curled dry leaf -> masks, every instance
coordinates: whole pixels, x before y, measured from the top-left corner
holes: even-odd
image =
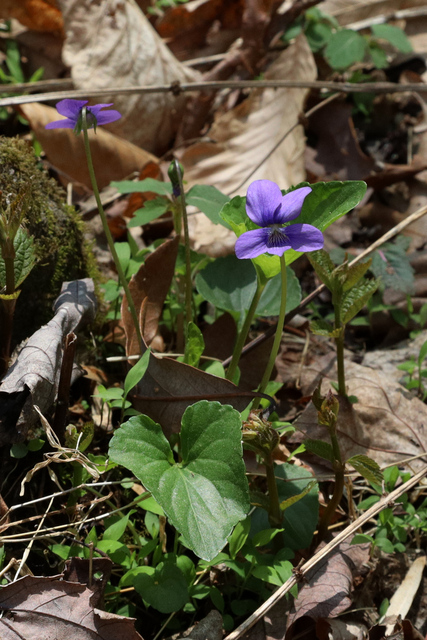
[[[143,640],[134,628],[134,619],[108,613],[94,607],[92,603],[93,591],[84,584],[62,580],[60,576],[43,578],[39,577],[27,576],[2,588],[0,592],[0,606],[3,612],[0,622],[0,637],[4,640],[39,640],[49,638],[57,640],[68,640],[73,637],[82,640],[116,640],[121,637],[130,640]]]
[[[71,129],[63,129],[45,130],[45,124],[59,119],[57,111],[51,107],[36,103],[20,105],[19,111],[25,116],[47,156],[49,162],[70,180],[80,183],[91,189],[91,182],[87,166],[83,136],[76,136]],[[96,176],[99,188],[107,187],[112,180],[119,180],[130,175],[133,171],[139,171],[149,162],[158,163],[158,159],[154,156],[133,144],[99,127],[96,132],[89,131],[91,150]]]
[[[24,440],[29,430],[39,418],[34,410],[35,403],[44,414],[53,403],[57,392],[60,373],[64,339],[67,334],[92,321],[95,317],[96,303],[93,280],[87,278],[64,283],[61,292],[54,305],[55,315],[51,321],[33,334],[19,353],[18,357],[6,374],[0,386],[0,445],[20,442]]]
[[[297,620],[304,616],[308,616],[315,621],[321,618],[334,618],[347,609],[351,603],[350,593],[351,594],[354,577],[364,572],[363,567],[369,558],[369,544],[352,545],[348,542],[343,542],[334,551],[319,562],[313,570],[308,573],[295,601],[288,620],[288,629],[285,639],[289,640],[295,636]]]
[[[89,0],[58,0],[64,19],[66,38],[63,51],[63,61],[69,66],[77,89],[102,89],[110,87],[118,88],[140,85],[168,85],[176,81],[185,82],[194,81],[200,78],[198,73],[184,66],[176,59],[150,24],[136,3],[119,0],[106,0],[100,3]],[[102,98],[104,103],[114,102],[114,106],[122,115],[121,119],[109,126],[110,130],[139,146],[154,153],[162,153],[168,149],[176,131],[185,105],[186,97],[182,95],[175,96],[169,93],[143,93]]]
[[[146,344],[149,345],[157,333],[158,325],[166,296],[169,290],[174,273],[179,243],[179,236],[173,239],[167,240],[158,247],[147,258],[136,274],[130,280],[129,287],[140,322],[140,329]],[[126,341],[126,355],[134,355],[140,353],[135,329],[125,296],[121,308],[122,323],[125,327]]]
[[[227,195],[245,194],[249,183],[254,180],[267,178],[276,182],[284,189],[305,179],[304,156],[305,140],[302,126],[297,126],[273,152],[274,147],[291,128],[297,124],[308,89],[257,89],[251,91],[249,97],[229,112],[218,117],[209,133],[212,142],[201,142],[190,147],[179,157],[185,169],[185,177],[189,184],[211,184]],[[302,35],[278,57],[265,74],[265,79],[308,80],[316,80],[316,67],[313,56],[304,35]],[[191,217],[190,233],[195,249],[217,256],[232,252],[235,237],[233,233],[221,226],[212,224],[204,215]],[[262,158],[266,157],[271,154],[261,167],[251,174]]]

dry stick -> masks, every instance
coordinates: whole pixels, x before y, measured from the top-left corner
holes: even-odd
[[[348,265],[353,265],[362,260],[387,241],[394,237],[411,224],[424,216],[427,212],[427,206],[424,206],[410,215],[404,220],[399,223],[373,243],[364,251],[352,260]],[[302,301],[298,306],[287,314],[285,318],[285,325],[323,291],[327,288],[322,284],[306,297]],[[247,353],[271,337],[275,333],[276,325],[272,325],[262,334],[253,340],[244,347],[242,351],[242,357]],[[231,359],[231,356],[222,362],[223,367],[227,367]]]
[[[347,527],[341,532],[337,536],[314,555],[298,569],[298,575],[306,575],[320,561],[340,544],[353,534],[354,532],[384,509],[392,505],[394,501],[404,493],[416,485],[421,479],[427,475],[427,466],[405,483],[383,498],[369,509],[354,522]],[[225,638],[225,640],[236,640],[244,634],[282,598],[300,580],[296,574],[290,578],[262,605],[241,625]]]
[[[16,96],[0,99],[0,106],[14,106],[22,104],[52,101],[68,98],[83,98],[133,94],[166,93],[170,92],[175,95],[179,95],[184,92],[232,89],[299,88],[305,88],[317,90],[325,90],[347,94],[354,93],[380,93],[384,94],[391,93],[412,92],[427,93],[427,84],[419,83],[411,83],[407,84],[387,82],[358,83],[323,81],[248,80],[246,81],[214,81],[183,83],[176,81],[166,85],[144,85],[128,87],[98,89],[72,90],[67,90],[34,95]]]

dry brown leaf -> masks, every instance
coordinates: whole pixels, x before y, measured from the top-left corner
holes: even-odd
[[[342,102],[335,101],[326,108],[318,112],[315,117],[310,120],[309,131],[316,136],[316,147],[306,147],[306,167],[309,181],[350,180],[362,180],[375,168],[375,162],[361,151],[352,119],[352,105]]]
[[[346,384],[349,395],[357,397],[358,401],[353,405],[345,399],[341,399],[338,420],[338,432],[342,456],[346,459],[357,454],[364,454],[374,459],[381,466],[398,463],[402,459],[421,454],[426,454],[424,458],[411,461],[410,465],[414,472],[423,467],[427,458],[427,406],[417,398],[411,397],[405,388],[398,384],[382,372],[376,371],[346,360]],[[317,424],[317,411],[311,402],[294,424],[300,430],[309,438],[327,440],[325,429]],[[336,380],[336,373],[330,368],[322,385],[322,394],[331,388],[329,380]],[[312,365],[310,374],[315,374],[316,367]]]
[[[64,340],[66,335],[86,323],[93,321],[96,309],[93,280],[88,278],[64,283],[60,295],[55,302],[55,315],[50,322],[42,327],[31,336],[4,377],[0,387],[0,445],[24,441],[27,434],[38,418],[33,406],[38,405],[44,413],[53,404],[57,391],[60,374]]]
[[[130,640],[143,640],[134,628],[134,619],[112,614],[93,607],[92,600],[94,594],[85,584],[61,580],[60,576],[52,577],[37,577],[27,576],[2,588],[0,594],[0,605],[4,615],[0,620],[0,636],[2,640],[44,640],[51,638],[57,640],[69,640],[73,638],[80,640],[116,640],[121,637]]]
[[[185,170],[185,176],[190,186],[194,184],[211,184],[228,195],[245,194],[248,184],[256,179],[268,178],[278,183],[282,189],[305,180],[304,157],[305,140],[302,126],[298,126],[280,145],[262,166],[248,180],[248,177],[263,157],[267,155],[286,132],[297,123],[307,93],[306,89],[259,89],[251,91],[250,96],[235,108],[217,118],[209,134],[212,141],[195,144],[187,149],[180,158]],[[265,79],[314,80],[317,73],[313,55],[303,34],[273,63],[265,75]],[[221,226],[212,224],[205,216],[198,215],[191,218],[190,232],[195,249],[214,255],[223,255],[232,250],[235,240],[234,234]]]
[[[202,399],[214,400],[229,405],[241,412],[246,408],[250,401],[251,393],[245,394],[231,382],[169,358],[157,358],[151,354],[148,369],[142,380],[135,389],[136,395],[132,398],[134,407],[139,411],[147,415],[160,424],[168,438],[172,433],[180,431],[182,415],[187,407]]]
[[[167,240],[148,256],[138,272],[130,280],[129,287],[140,322],[140,327],[145,343],[149,345],[157,333],[159,321],[163,308],[164,301],[169,290],[174,273],[179,244],[179,236],[173,239]],[[125,327],[126,341],[126,355],[134,355],[140,352],[134,324],[124,296],[121,308],[122,322]]]
[[[326,0],[318,6],[321,10],[335,17],[341,25],[348,25],[351,23],[369,19],[378,16],[388,16],[401,9],[407,9],[417,7],[425,7],[425,0],[330,0]]]
[[[45,125],[50,122],[61,119],[56,110],[51,107],[35,103],[20,105],[20,110],[29,123],[52,165],[71,180],[85,185],[91,189],[91,185],[84,148],[83,136],[76,136],[71,129],[60,129],[46,130]],[[119,180],[129,175],[134,171],[140,171],[144,165],[150,162],[158,162],[156,157],[149,153],[107,131],[103,128],[99,127],[96,132],[89,131],[93,161],[99,189],[105,187],[113,180]]]
[[[55,0],[2,0],[0,7],[0,18],[8,20],[13,17],[30,29],[40,31],[53,32],[62,31],[63,27],[63,22],[61,13]]]
[[[66,36],[63,52],[63,60],[69,66],[77,89],[102,89],[110,87],[118,88],[139,85],[169,84],[175,81],[188,82],[201,78],[197,72],[183,66],[173,55],[150,24],[136,3],[119,0],[105,0],[99,3],[88,0],[57,0],[63,13]],[[110,125],[110,130],[139,146],[154,153],[162,153],[168,149],[177,129],[186,99],[184,95],[174,96],[169,92],[126,95],[115,95],[111,100],[107,95],[102,101],[106,103],[112,102],[122,115],[122,119]]]
[[[288,630],[285,637],[288,640],[297,636],[297,620],[306,616],[315,621],[321,618],[334,618],[347,609],[351,603],[350,593],[352,589],[353,579],[356,575],[363,573],[363,565],[369,560],[369,544],[352,545],[348,542],[343,542],[334,550],[333,554],[329,554],[317,564],[315,568],[308,573],[295,601],[288,620]]]

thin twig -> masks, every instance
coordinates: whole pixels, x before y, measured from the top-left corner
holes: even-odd
[[[416,485],[423,478],[427,475],[427,467],[425,467],[405,483],[383,498],[369,509],[341,532],[330,542],[315,554],[305,563],[299,568],[298,573],[304,576],[332,551],[353,534],[364,524],[383,510],[393,504],[396,499]],[[293,575],[265,602],[241,625],[225,638],[225,640],[236,640],[244,634],[276,604],[298,581],[298,577]]]
[[[69,90],[33,95],[17,96],[0,99],[0,106],[11,106],[39,102],[55,101],[67,98],[83,98],[119,95],[159,93],[171,93],[178,95],[184,92],[207,91],[228,89],[233,90],[237,89],[294,88],[306,88],[316,90],[324,90],[348,94],[355,93],[377,93],[381,94],[409,92],[427,93],[427,84],[419,83],[413,83],[371,82],[359,83],[324,81],[298,81],[276,80],[243,80],[241,81],[214,81],[183,83],[176,81],[166,85],[148,85],[114,88],[75,90]]]

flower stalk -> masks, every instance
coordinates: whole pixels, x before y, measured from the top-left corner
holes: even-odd
[[[247,336],[255,314],[258,304],[267,282],[268,281],[262,282],[257,273],[257,287],[250,306],[247,312],[244,323],[237,338],[230,364],[227,370],[226,377],[229,380],[233,381]]]
[[[274,366],[276,358],[279,352],[283,330],[284,322],[286,313],[287,291],[287,271],[285,257],[280,255],[281,275],[281,301],[278,320],[273,344],[267,364],[258,390],[260,393],[264,393],[271,376]],[[260,398],[255,398],[254,402],[253,409],[257,409],[260,402]]]
[[[84,145],[92,187],[108,245],[115,264],[120,282],[123,287],[135,329],[141,353],[142,354],[144,350],[142,337],[137,314],[127,281],[126,277],[121,266],[119,258],[117,254],[101,200],[95,174],[90,147],[88,132],[87,109],[84,105],[81,112],[82,122],[82,128],[84,139]]]

